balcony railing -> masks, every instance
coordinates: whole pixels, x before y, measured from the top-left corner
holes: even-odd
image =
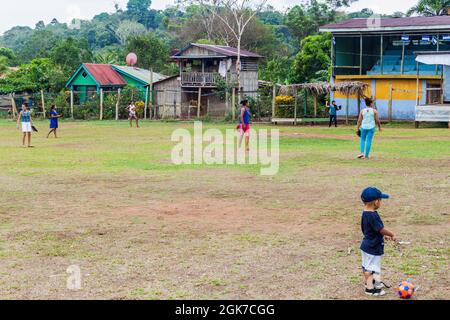
[[[222,78],[220,74],[216,72],[182,72],[181,79],[182,85],[187,86],[187,85],[196,86],[216,86],[220,78],[221,79]]]

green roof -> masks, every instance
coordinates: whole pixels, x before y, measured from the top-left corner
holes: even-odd
[[[151,76],[151,72],[148,70],[143,69],[135,67],[123,66],[113,65],[113,67],[117,72],[126,74],[127,75],[132,77],[141,82],[143,82],[143,84],[150,84]],[[161,74],[153,72],[153,82],[157,82],[163,80],[168,77]]]

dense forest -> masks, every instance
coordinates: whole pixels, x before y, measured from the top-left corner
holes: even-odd
[[[124,10],[115,5],[114,13],[100,13],[91,20],[75,21],[70,24],[62,23],[55,19],[48,24],[38,20],[34,28],[17,26],[5,32],[0,38],[0,93],[27,90],[43,90],[58,91],[62,90],[71,73],[83,62],[123,64],[125,55],[129,52],[136,52],[139,57],[138,66],[144,68],[152,67],[155,71],[168,75],[176,73],[177,67],[168,59],[173,50],[182,48],[191,42],[222,44],[236,46],[235,41],[220,24],[208,25],[209,18],[200,5],[187,1],[181,1],[176,5],[163,10],[154,10],[151,6],[151,0],[130,0]],[[242,39],[242,48],[257,52],[265,57],[260,69],[260,79],[283,83],[302,82],[328,79],[329,74],[331,38],[329,34],[317,33],[320,25],[356,17],[369,17],[374,14],[371,10],[365,9],[359,12],[345,13],[345,9],[356,0],[306,0],[283,13],[269,6],[258,13],[248,26]],[[404,16],[401,12],[393,16]]]

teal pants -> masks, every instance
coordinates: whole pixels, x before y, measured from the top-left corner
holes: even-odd
[[[360,147],[360,153],[365,155],[366,158],[369,158],[369,154],[370,154],[373,137],[375,133],[375,128],[369,129],[365,129],[361,128]]]

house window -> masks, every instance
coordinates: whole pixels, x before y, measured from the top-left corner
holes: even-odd
[[[85,72],[82,73],[83,78],[86,78],[87,77],[87,73]]]

